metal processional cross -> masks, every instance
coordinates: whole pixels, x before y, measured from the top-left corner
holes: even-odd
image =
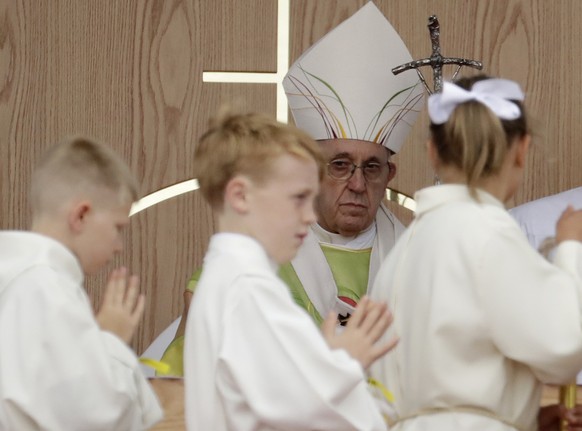
[[[277,0],[277,71],[271,72],[203,71],[202,82],[276,84],[277,89],[276,104],[276,117],[278,121],[288,123],[288,111],[286,98],[282,83],[289,67],[289,42],[290,0]],[[197,179],[190,179],[173,185],[168,186],[149,194],[133,205],[129,215],[133,216],[150,207],[177,196],[197,190],[199,186]],[[415,203],[413,199],[395,190],[387,188],[386,193],[388,200],[396,202],[400,205],[413,211],[415,210]],[[396,74],[406,70],[430,64],[430,59],[420,60],[398,67],[403,69],[397,72],[392,71]],[[440,56],[440,48],[438,44],[438,23],[435,16],[436,26],[436,40],[431,29],[431,39],[433,39],[433,56],[435,51],[435,40],[438,55]],[[426,88],[426,83],[418,70],[422,81]],[[453,64],[451,61],[445,64]],[[445,61],[451,59],[441,59]]]
[[[443,57],[441,53],[440,40],[440,26],[436,15],[429,16],[428,26],[432,48],[432,53],[430,57],[423,59],[412,61],[396,67],[392,69],[392,73],[396,75],[405,71],[413,69],[417,72],[421,81],[430,95],[434,92],[440,92],[442,89],[442,67],[446,65],[456,65],[458,66],[452,77],[453,80],[463,66],[469,66],[481,70],[483,66],[481,62],[474,60],[470,60],[461,58]],[[433,91],[429,88],[424,77],[418,68],[429,65],[433,71]]]

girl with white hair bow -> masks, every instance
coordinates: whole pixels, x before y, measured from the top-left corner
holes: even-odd
[[[547,261],[533,249],[504,205],[515,193],[521,183],[531,138],[523,104],[524,94],[516,82],[477,76],[444,84],[442,93],[431,95],[428,110],[431,121],[428,151],[432,165],[442,184],[416,192],[417,210],[415,219],[382,265],[373,287],[372,298],[386,301],[393,307],[394,322],[386,337],[398,336],[401,341],[393,352],[372,368],[372,376],[394,393],[397,417],[393,430],[536,430],[542,383],[563,384],[573,379],[582,365],[582,211],[567,210],[557,224],[558,245],[553,263]]]

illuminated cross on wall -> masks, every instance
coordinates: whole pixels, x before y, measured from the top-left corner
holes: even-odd
[[[286,95],[282,83],[289,67],[289,40],[290,18],[290,0],[278,0],[277,21],[277,72],[241,72],[205,71],[202,76],[203,82],[226,83],[241,83],[276,84],[277,93],[276,98],[276,116],[277,120],[284,123],[288,123],[288,112]],[[132,216],[148,208],[169,199],[198,189],[199,187],[197,179],[190,179],[161,189],[146,196],[132,206],[130,214]],[[413,211],[415,210],[416,204],[412,198],[387,187],[386,194],[387,199]]]
[[[286,97],[282,83],[289,66],[289,26],[290,0],[278,0],[277,15],[277,65],[276,72],[272,73],[262,72],[225,72],[205,71],[202,76],[203,82],[238,83],[272,83],[276,84],[277,91],[276,100],[276,117],[278,121],[288,123],[288,113]]]
[[[278,0],[277,21],[277,70],[273,73],[263,72],[241,72],[205,71],[202,76],[203,82],[228,83],[275,83],[277,88],[276,105],[276,116],[277,120],[284,123],[288,123],[288,113],[286,97],[283,87],[282,82],[289,67],[289,28],[290,0]],[[132,206],[130,215],[134,215],[150,207],[169,199],[198,189],[199,185],[197,179],[191,179],[161,189],[146,196]]]

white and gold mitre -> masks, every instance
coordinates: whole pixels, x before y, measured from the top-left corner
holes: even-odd
[[[411,62],[412,58],[403,41],[385,17],[371,1],[309,48],[291,67],[283,82],[295,124],[316,139],[357,139],[379,143],[396,153],[400,150],[424,101],[424,90],[416,72],[410,71],[396,76],[392,74],[391,69],[404,63]]]

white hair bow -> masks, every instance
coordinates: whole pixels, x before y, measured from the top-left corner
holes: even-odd
[[[514,120],[520,117],[521,113],[520,108],[509,99],[523,101],[525,97],[519,85],[514,81],[503,79],[487,79],[475,83],[469,91],[449,82],[445,82],[441,93],[436,93],[430,96],[428,102],[428,110],[429,116],[433,124],[439,125],[445,123],[450,117],[452,113],[458,105],[470,101],[476,101],[488,107],[498,118],[506,120]]]

